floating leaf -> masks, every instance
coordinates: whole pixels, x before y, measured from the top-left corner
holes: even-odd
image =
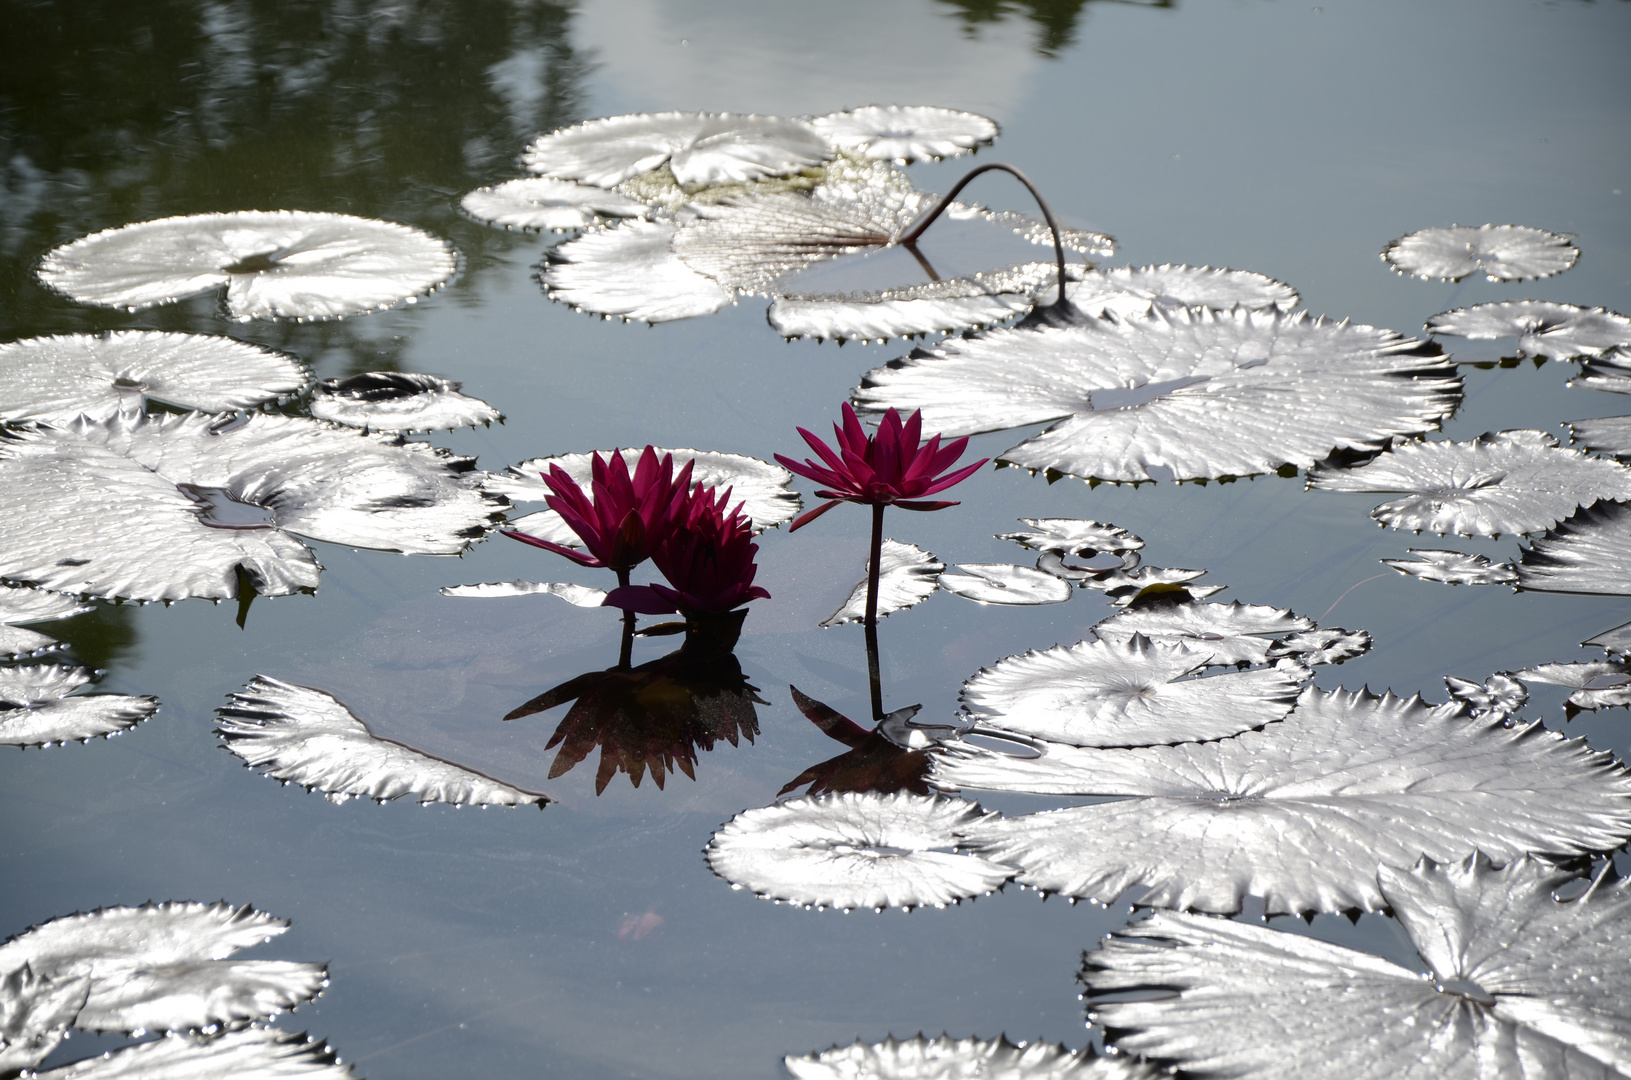
[[[731,302],[735,291],[689,266],[673,251],[672,242],[680,227],[677,223],[636,220],[592,230],[551,250],[541,279],[550,297],[582,311],[655,323],[712,314]]]
[[[934,592],[946,564],[916,546],[885,538],[881,552],[877,615],[881,617],[916,605]],[[819,625],[828,627],[864,619],[869,581],[864,576],[840,608]]]
[[[1173,600],[1183,602],[1203,599],[1224,590],[1227,586],[1194,586],[1189,583],[1206,574],[1205,570],[1140,566],[1132,570],[1117,568],[1089,574],[1081,580],[1081,587],[1104,592],[1116,606],[1128,606],[1137,601]],[[1044,555],[1038,566],[1049,557]]]
[[[263,1027],[251,1027],[211,1037],[194,1034],[169,1034],[156,1040],[131,1046],[35,1075],[35,1080],[213,1080],[224,1076],[237,1080],[285,1080],[292,1077],[314,1080],[354,1080],[356,1074],[337,1058],[330,1047],[307,1036]]]
[[[1127,610],[1094,626],[1091,631],[1101,640],[1123,642],[1137,634],[1158,645],[1182,646],[1210,665],[1254,665],[1267,663],[1276,636],[1315,629],[1314,621],[1274,607],[1236,603],[1226,605],[1219,603],[1183,603]]]
[[[1631,458],[1631,416],[1622,416],[1572,421],[1568,422],[1573,440],[1593,452],[1607,454],[1624,459]]]
[[[310,410],[313,417],[352,426],[387,431],[430,431],[487,425],[502,419],[501,414],[485,402],[459,393],[463,384],[425,374],[390,372],[371,372],[318,382],[313,389]]]
[[[1528,692],[1521,682],[1504,673],[1495,673],[1483,684],[1446,675],[1445,682],[1453,698],[1465,703],[1473,716],[1490,716],[1504,720],[1516,714],[1528,700]]]
[[[232,954],[282,933],[289,925],[243,905],[171,902],[130,907],[112,907],[50,920],[0,945],[0,971],[10,971],[26,963],[37,975],[53,978],[90,978],[90,993],[73,1026],[94,1031],[171,1030],[231,1024],[268,1017],[314,997],[327,984],[324,965],[291,962],[227,960]]]
[[[31,588],[0,586],[0,657],[31,655],[51,649],[59,644],[54,638],[18,625],[66,618],[91,610],[90,606],[81,604],[77,599],[66,594]]]
[[[945,906],[995,890],[1013,874],[1013,868],[954,852],[956,832],[993,815],[966,801],[899,792],[888,796],[845,792],[787,800],[781,804],[743,811],[715,833],[704,853],[714,873],[763,897],[800,904],[840,908]]]
[[[889,105],[864,107],[817,117],[809,122],[813,129],[837,149],[867,158],[891,161],[903,165],[916,161],[958,156],[994,142],[999,132],[996,122],[977,114],[937,107]]]
[[[303,367],[290,357],[224,337],[145,331],[122,331],[102,335],[80,334],[34,338],[0,344],[0,420],[70,420],[81,414],[103,420],[121,411],[141,411],[147,398],[183,408],[214,412],[248,409],[301,390],[307,380]]]
[[[1487,556],[1456,551],[1410,548],[1409,552],[1417,559],[1382,559],[1382,563],[1403,574],[1424,580],[1460,585],[1516,584],[1518,577],[1515,565],[1509,562],[1491,563]]]
[[[666,163],[681,186],[741,183],[792,173],[820,163],[832,154],[826,140],[806,122],[765,116],[724,113],[661,112],[623,115],[586,121],[539,137],[522,154],[523,163],[535,174],[577,181],[606,188]]]
[[[1420,433],[1450,415],[1460,397],[1459,382],[1443,357],[1426,355],[1422,344],[1376,328],[1269,310],[1155,309],[1121,319],[1065,318],[970,335],[869,371],[851,399],[864,411],[923,409],[925,427],[950,437],[1054,421],[1063,421],[1001,455],[1001,460],[1022,467],[1114,481],[1147,481],[1165,469],[1177,480],[1257,474],[1291,464],[1306,468],[1338,449],[1376,449],[1390,436]]]
[[[1213,662],[1205,652],[1193,652],[1179,645],[1157,644],[1136,633],[1127,638],[1089,641],[1011,656],[980,672],[964,683],[960,700],[978,722],[1037,738],[1077,746],[1139,746],[1222,738],[1280,720],[1292,710],[1301,688],[1312,673],[1299,665],[1190,678]]]
[[[91,983],[87,975],[41,976],[26,962],[0,977],[0,1072],[9,1075],[18,1070],[33,1068],[62,1042],[86,1001]]]
[[[1434,315],[1426,323],[1427,332],[1481,340],[1517,337],[1520,354],[1557,360],[1599,355],[1616,347],[1631,345],[1631,319],[1601,307],[1589,309],[1562,303],[1526,300],[1488,303]]]
[[[73,697],[67,696],[92,680],[91,670],[80,667],[50,665],[0,666],[0,745],[27,747],[107,736],[130,728],[153,715],[159,706],[157,697],[104,694]]]
[[[944,789],[967,787],[1055,794],[1134,796],[1125,800],[980,823],[958,833],[976,853],[1023,868],[1018,880],[1046,891],[1110,901],[1137,884],[1149,887],[1140,904],[1236,913],[1244,896],[1264,897],[1267,914],[1379,909],[1386,903],[1376,884],[1377,865],[1458,858],[1475,848],[1505,861],[1526,852],[1575,855],[1612,849],[1631,837],[1631,775],[1611,757],[1535,724],[1507,727],[1498,716],[1468,717],[1459,703],[1433,707],[1411,698],[1308,689],[1286,720],[1222,741],[1102,751],[1042,742],[1040,757],[1024,759],[964,747],[937,759],[931,780]]]
[[[1596,661],[1583,663],[1562,663],[1546,664],[1514,673],[1515,678],[1526,683],[1537,682],[1573,688],[1575,692],[1566,701],[1576,709],[1595,710],[1607,707],[1631,706],[1631,664],[1613,661]]]
[[[1153,304],[1169,307],[1201,307],[1225,310],[1239,305],[1249,308],[1276,308],[1288,312],[1298,303],[1298,293],[1288,285],[1256,272],[1172,264],[1087,271],[1066,289],[1066,297],[1082,314],[1097,316],[1113,315],[1122,316],[1143,313]]]
[[[1414,870],[1380,869],[1381,891],[1430,970],[1427,977],[1376,956],[1266,927],[1160,911],[1117,932],[1083,960],[1090,1021],[1118,1032],[1117,1049],[1176,1062],[1186,1075],[1247,1076],[1276,1080],[1332,1075],[1357,1080],[1473,1080],[1484,1077],[1584,1078],[1624,1075],[1631,1066],[1631,984],[1625,961],[1625,928],[1631,897],[1624,881],[1600,887],[1576,901],[1559,903],[1552,894],[1573,875],[1528,858],[1518,858],[1499,871],[1481,854],[1452,866],[1418,865]]]
[[[1581,375],[1568,384],[1612,393],[1631,394],[1631,348],[1620,348],[1588,361],[1582,367]]]
[[[1555,437],[1533,429],[1487,433],[1467,442],[1407,442],[1396,445],[1364,465],[1349,469],[1318,466],[1309,472],[1309,487],[1320,490],[1351,492],[1411,492],[1409,497],[1381,504],[1370,515],[1393,528],[1488,537],[1541,532],[1573,514],[1578,507],[1603,499],[1631,499],[1631,468],[1559,446]]]
[[[697,450],[656,448],[657,457],[672,454],[676,473],[688,462],[693,463],[692,484],[731,491],[731,505],[741,503],[756,532],[777,526],[797,515],[802,503],[789,486],[793,474],[778,465],[742,455]],[[551,493],[541,477],[554,465],[563,468],[585,491],[591,486],[593,453],[575,453],[556,456],[528,459],[486,479],[486,488],[518,502],[543,500]],[[546,510],[514,520],[511,527],[535,537],[571,547],[581,546],[581,541],[553,510]],[[620,451],[632,474],[644,448],[628,448]],[[601,451],[604,459],[612,452]]]
[[[1590,638],[1584,645],[1602,647],[1605,651],[1623,656],[1631,656],[1631,622]]]
[[[1623,502],[1601,502],[1576,512],[1572,517],[1531,544],[1518,563],[1519,585],[1529,590],[1622,595],[1631,595],[1631,505]]]
[[[957,569],[966,573],[940,576],[939,587],[943,590],[982,604],[1033,605],[1059,603],[1070,599],[1072,592],[1070,583],[1041,570],[1001,563],[969,563],[957,565]]]
[[[1289,635],[1270,647],[1268,658],[1272,661],[1284,658],[1294,659],[1308,665],[1339,664],[1368,652],[1372,644],[1371,636],[1365,631],[1350,631],[1339,628],[1317,628],[1312,630]]]
[[[1010,1043],[1004,1035],[992,1040],[943,1036],[931,1040],[920,1035],[911,1040],[886,1039],[883,1043],[868,1044],[860,1042],[809,1055],[784,1057],[783,1064],[792,1080],[999,1080],[1154,1080],[1163,1075],[1150,1065],[1125,1057],[1101,1057],[1090,1048],[1074,1052],[1061,1045],[1045,1043]]]
[[[226,285],[226,311],[235,318],[329,318],[366,313],[432,291],[450,277],[456,266],[456,254],[441,240],[402,224],[330,213],[243,211],[157,219],[98,232],[53,250],[37,271],[42,282],[82,303],[135,310],[174,301]]]
[[[487,223],[512,228],[562,231],[581,228],[594,222],[598,216],[633,217],[645,212],[646,204],[600,188],[552,178],[535,177],[518,179],[471,191],[462,198],[461,205],[466,212]]]
[[[517,579],[510,582],[488,583],[441,587],[440,593],[447,596],[488,598],[546,594],[557,596],[578,607],[601,607],[607,594],[605,590],[568,583],[541,583]]]
[[[523,790],[372,733],[364,722],[329,693],[258,675],[217,712],[220,734],[227,749],[266,776],[323,792],[331,802],[341,803],[352,797],[369,797],[381,802],[414,795],[421,804],[444,802],[456,805],[546,805],[550,800],[543,794]]]
[[[895,289],[829,295],[790,293],[775,297],[766,316],[776,332],[787,338],[876,341],[993,325],[1031,310],[1039,291],[1056,287],[1057,264],[1035,262]]]
[[[1052,518],[1018,519],[1035,531],[997,534],[995,538],[1010,540],[1032,549],[1067,556],[1089,556],[1100,553],[1118,553],[1142,549],[1144,541],[1121,527],[1084,519]]]
[[[1524,226],[1487,224],[1480,227],[1455,226],[1426,228],[1391,242],[1381,255],[1399,273],[1421,278],[1457,281],[1475,272],[1483,272],[1489,281],[1513,281],[1549,277],[1572,267],[1580,254],[1566,236]]]

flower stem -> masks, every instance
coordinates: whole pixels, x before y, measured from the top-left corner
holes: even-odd
[[[631,668],[633,642],[636,626],[636,615],[634,611],[625,609],[623,616],[623,624],[618,667],[624,669]],[[627,587],[630,583],[630,571],[626,569],[616,569],[619,587]]]
[[[885,716],[883,708],[881,676],[878,643],[876,625],[869,624],[864,627],[873,724],[881,723]]]
[[[878,600],[881,572],[881,554],[884,514],[887,503],[874,504],[868,572],[868,586],[865,615],[863,621],[867,653],[871,699],[874,724],[883,721],[881,678],[876,627]]]

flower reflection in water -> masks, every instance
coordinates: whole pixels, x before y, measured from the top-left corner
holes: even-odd
[[[908,749],[891,740],[884,732],[891,727],[888,720],[904,720],[919,709],[916,705],[892,714],[875,730],[867,730],[823,703],[807,696],[790,686],[793,701],[802,713],[828,736],[850,747],[847,752],[808,768],[778,791],[778,798],[809,785],[806,794],[814,796],[832,792],[872,792],[887,794],[905,790],[920,795],[930,795],[927,777],[930,761],[926,749]]]

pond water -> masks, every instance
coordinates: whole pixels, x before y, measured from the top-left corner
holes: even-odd
[[[526,140],[576,120],[651,109],[729,110],[793,116],[873,103],[934,104],[992,116],[1003,133],[980,157],[1024,168],[1068,225],[1115,235],[1120,249],[1104,266],[1175,262],[1259,271],[1294,285],[1309,311],[1417,335],[1428,316],[1461,305],[1520,298],[1631,308],[1631,3],[1515,0],[1178,0],[1172,3],[543,3],[526,1],[8,3],[0,55],[0,339],[129,328],[224,334],[293,353],[321,379],[385,369],[447,376],[505,413],[503,424],[425,437],[495,470],[537,456],[644,444],[803,457],[795,425],[823,432],[861,376],[909,347],[781,341],[751,296],[713,316],[647,327],[583,315],[542,295],[535,269],[555,236],[486,228],[458,211],[462,193],[515,176]],[[759,580],[774,598],[753,604],[736,655],[761,697],[757,739],[699,754],[695,776],[594,788],[593,760],[551,780],[553,713],[503,724],[502,715],[551,686],[617,661],[618,617],[545,596],[481,599],[441,596],[440,586],[524,578],[607,586],[606,576],[494,535],[457,558],[407,557],[314,543],[324,573],[315,595],[256,599],[239,628],[233,603],[121,604],[46,627],[77,661],[104,670],[98,690],[158,696],[159,714],[116,739],[0,756],[1,937],[71,911],[168,899],[249,903],[294,925],[251,956],[328,961],[331,986],[279,1026],[321,1035],[364,1076],[757,1077],[778,1075],[782,1055],[923,1032],[1089,1044],[1075,982],[1082,952],[1128,919],[1128,906],[1070,905],[1015,888],[946,910],[846,914],[770,904],[713,876],[699,853],[719,825],[841,749],[794,709],[788,684],[856,718],[869,712],[861,628],[817,629],[863,573],[868,515],[842,506],[799,534],[762,536]],[[1317,669],[1316,685],[1446,699],[1443,680],[1603,656],[1579,643],[1631,620],[1627,599],[1452,586],[1405,578],[1378,564],[1420,546],[1516,557],[1517,541],[1443,538],[1377,529],[1373,495],[1306,491],[1303,477],[1116,487],[987,468],[955,490],[958,508],[888,517],[888,532],[952,562],[1027,562],[1001,534],[1022,517],[1090,517],[1137,533],[1148,564],[1203,569],[1228,600],[1275,605],[1374,637],[1364,657]],[[408,223],[447,239],[461,255],[454,281],[417,303],[337,322],[229,322],[214,294],[133,314],[73,304],[32,276],[46,251],[90,232],[163,216],[243,209],[336,211]],[[329,690],[383,734],[558,800],[541,811],[343,804],[259,777],[220,749],[214,710],[257,674]],[[1078,641],[1113,609],[1102,594],[1079,590],[1067,604],[986,608],[943,593],[880,624],[886,710],[922,703],[922,720],[950,720],[965,679],[1007,655]],[[1565,275],[1519,284],[1426,282],[1396,274],[1377,258],[1385,243],[1424,226],[1488,222],[1572,233],[1583,255]],[[1626,397],[1567,386],[1574,364],[1491,366],[1512,343],[1443,339],[1467,382],[1449,437],[1625,413]],[[1420,965],[1396,923],[1333,916],[1273,923]],[[1631,746],[1624,710],[1579,714],[1565,729],[1617,754]],[[989,206],[1033,212],[1021,188],[993,174],[969,190]],[[943,192],[969,166],[967,159],[911,167],[919,188]],[[1535,687],[1528,713],[1562,729],[1564,688]],[[968,459],[995,456],[1038,428],[974,437]],[[126,1040],[77,1035],[47,1061],[58,1064]],[[996,794],[981,805],[1016,813],[1066,801]],[[637,642],[636,663],[669,651],[661,638]]]

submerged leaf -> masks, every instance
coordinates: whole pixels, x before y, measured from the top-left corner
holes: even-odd
[[[950,437],[1056,421],[1048,431],[1003,453],[1001,460],[1030,469],[1115,481],[1146,482],[1165,470],[1178,480],[1258,474],[1286,465],[1311,466],[1337,449],[1377,449],[1390,436],[1420,433],[1441,423],[1460,399],[1460,383],[1443,357],[1425,355],[1419,343],[1384,330],[1270,310],[1155,309],[1122,319],[1066,318],[975,334],[869,371],[851,398],[864,411],[923,409],[925,427]]]
[[[961,692],[962,705],[981,723],[1041,739],[1077,746],[1140,746],[1222,738],[1278,721],[1290,712],[1311,672],[1298,664],[1189,679],[1214,661],[1208,654],[1173,644],[1156,644],[1136,632],[1126,638],[1091,641],[1008,657],[966,681]]]
[[[1526,683],[1537,682],[1573,688],[1575,692],[1567,700],[1575,709],[1594,710],[1607,707],[1631,706],[1631,663],[1611,661],[1596,661],[1584,663],[1558,663],[1541,665],[1514,673],[1515,678]]]
[[[1516,584],[1518,577],[1515,565],[1509,562],[1491,563],[1487,556],[1457,551],[1410,548],[1409,553],[1417,559],[1382,559],[1382,563],[1403,574],[1424,580],[1459,585]]]
[[[329,1046],[304,1035],[262,1027],[251,1027],[211,1037],[194,1034],[168,1034],[159,1039],[123,1048],[36,1075],[35,1080],[215,1080],[224,1076],[236,1080],[286,1080],[293,1077],[314,1080],[354,1080],[356,1074],[339,1060]]]
[[[1169,307],[1198,307],[1228,309],[1237,306],[1262,309],[1275,308],[1289,312],[1299,300],[1297,292],[1288,285],[1256,272],[1173,264],[1090,270],[1066,288],[1066,297],[1082,314],[1097,316],[1113,315],[1122,316],[1143,313],[1153,304]]]
[[[1014,868],[954,852],[956,832],[994,815],[967,801],[899,792],[887,796],[846,792],[798,799],[742,812],[715,833],[704,853],[714,873],[763,897],[800,904],[840,908],[945,906],[995,890],[1012,875]]]
[[[1328,1074],[1356,1080],[1479,1080],[1486,1077],[1594,1078],[1631,1073],[1631,978],[1627,974],[1624,937],[1631,892],[1623,881],[1597,888],[1577,901],[1559,902],[1552,895],[1573,876],[1531,858],[1517,858],[1499,871],[1481,853],[1449,867],[1423,862],[1410,871],[1381,867],[1381,890],[1430,971],[1427,977],[1376,956],[1266,927],[1160,911],[1117,932],[1083,960],[1090,1021],[1118,1032],[1117,1049],[1177,1062],[1188,1075],[1245,1076],[1285,1080]]]
[[[1631,458],[1631,416],[1623,416],[1571,421],[1567,423],[1573,440],[1592,452],[1608,454],[1623,459]]]
[[[1483,340],[1517,337],[1520,354],[1559,360],[1598,355],[1618,347],[1631,345],[1631,319],[1601,307],[1589,309],[1567,304],[1528,300],[1487,303],[1434,315],[1426,322],[1426,332]]]
[[[680,186],[740,183],[792,173],[820,163],[832,154],[826,140],[804,121],[746,114],[670,112],[621,115],[587,121],[540,136],[523,151],[522,162],[535,174],[574,180],[604,188],[667,163]]]
[[[463,384],[429,375],[383,371],[365,373],[318,382],[313,389],[310,410],[313,417],[350,426],[385,431],[429,431],[486,425],[503,418],[500,413],[485,402],[459,393]]]
[[[881,552],[877,615],[881,617],[916,605],[934,592],[946,565],[931,554],[915,546],[890,539],[884,539]],[[865,615],[868,579],[864,576],[851,592],[844,604],[820,625],[825,628],[861,620]]]
[[[541,583],[517,579],[510,582],[488,583],[441,587],[440,594],[448,596],[489,598],[544,594],[555,595],[578,607],[601,607],[607,594],[605,590],[568,583]]]
[[[943,108],[923,106],[875,105],[830,114],[812,119],[809,125],[836,149],[867,158],[891,161],[904,165],[915,161],[958,156],[994,142],[999,132],[996,122],[977,114]]]
[[[1532,429],[1485,434],[1467,442],[1404,442],[1357,468],[1315,467],[1308,475],[1311,489],[1350,492],[1412,492],[1410,496],[1374,508],[1370,516],[1396,529],[1490,537],[1541,532],[1598,499],[1631,499],[1631,468],[1557,445],[1555,437]]]
[[[1018,519],[1035,531],[996,534],[996,538],[1014,541],[1030,549],[1066,556],[1089,556],[1100,553],[1118,553],[1139,550],[1145,545],[1143,540],[1120,527],[1083,519],[1055,518]]]
[[[1313,621],[1284,610],[1262,605],[1247,605],[1237,602],[1227,605],[1220,603],[1183,603],[1127,610],[1090,628],[1097,638],[1107,641],[1125,641],[1137,634],[1156,644],[1180,646],[1205,659],[1206,665],[1256,665],[1268,662],[1277,636],[1316,629]]]
[[[107,736],[128,729],[153,715],[159,706],[157,697],[104,694],[73,697],[67,696],[91,681],[91,670],[80,667],[46,665],[0,667],[0,745],[27,747]]]
[[[939,587],[943,590],[982,604],[1021,605],[1038,605],[1064,602],[1070,599],[1073,590],[1069,582],[1038,569],[1001,563],[957,563],[957,569],[966,573],[940,576]]]
[[[1061,1045],[1045,1043],[1010,1043],[1004,1035],[992,1040],[943,1036],[931,1040],[921,1035],[909,1040],[886,1039],[883,1043],[861,1043],[797,1057],[789,1055],[782,1062],[791,1080],[1154,1080],[1163,1075],[1150,1065],[1125,1057],[1101,1057],[1090,1048],[1074,1052]]]
[[[121,331],[103,335],[80,334],[33,338],[0,345],[0,420],[71,420],[82,413],[98,421],[124,411],[140,411],[148,398],[184,408],[216,413],[251,408],[301,390],[307,377],[300,363],[282,354],[223,337],[147,331]]]
[[[1567,236],[1525,226],[1487,224],[1480,227],[1451,226],[1426,228],[1391,242],[1381,255],[1398,272],[1420,278],[1456,281],[1475,272],[1483,272],[1489,281],[1512,281],[1549,277],[1572,267],[1580,254]]]
[[[1042,742],[1040,757],[1022,759],[965,747],[937,760],[931,780],[944,789],[966,787],[1068,795],[1133,796],[1125,800],[986,822],[959,832],[973,851],[1023,868],[1019,881],[1047,891],[1110,901],[1137,884],[1148,888],[1140,904],[1236,913],[1244,896],[1263,897],[1267,914],[1380,909],[1386,902],[1376,883],[1377,865],[1460,858],[1475,848],[1503,861],[1530,852],[1567,856],[1613,849],[1631,837],[1631,775],[1611,757],[1535,724],[1507,727],[1499,716],[1468,717],[1459,703],[1433,707],[1411,698],[1308,689],[1286,720],[1222,741],[1102,751]]]
[[[241,211],[157,219],[98,232],[58,248],[46,256],[37,272],[43,283],[83,303],[134,310],[175,301],[225,285],[227,313],[237,318],[329,318],[366,313],[432,291],[452,276],[457,256],[443,241],[406,225],[331,213]]]
[[[1631,503],[1604,501],[1578,511],[1566,521],[1533,542],[1517,564],[1521,588],[1540,591],[1631,595]]]
[[[594,222],[598,216],[633,217],[641,215],[646,210],[646,204],[600,188],[543,176],[513,180],[469,192],[461,200],[462,208],[474,217],[490,224],[512,228],[562,231],[581,228]]]
[[[541,793],[526,791],[371,733],[366,724],[329,693],[257,675],[244,689],[233,694],[228,705],[217,710],[220,734],[227,749],[264,775],[325,793],[329,801],[340,803],[352,797],[369,797],[382,802],[404,796],[415,796],[421,804],[444,802],[456,805],[546,805],[550,800]]]

